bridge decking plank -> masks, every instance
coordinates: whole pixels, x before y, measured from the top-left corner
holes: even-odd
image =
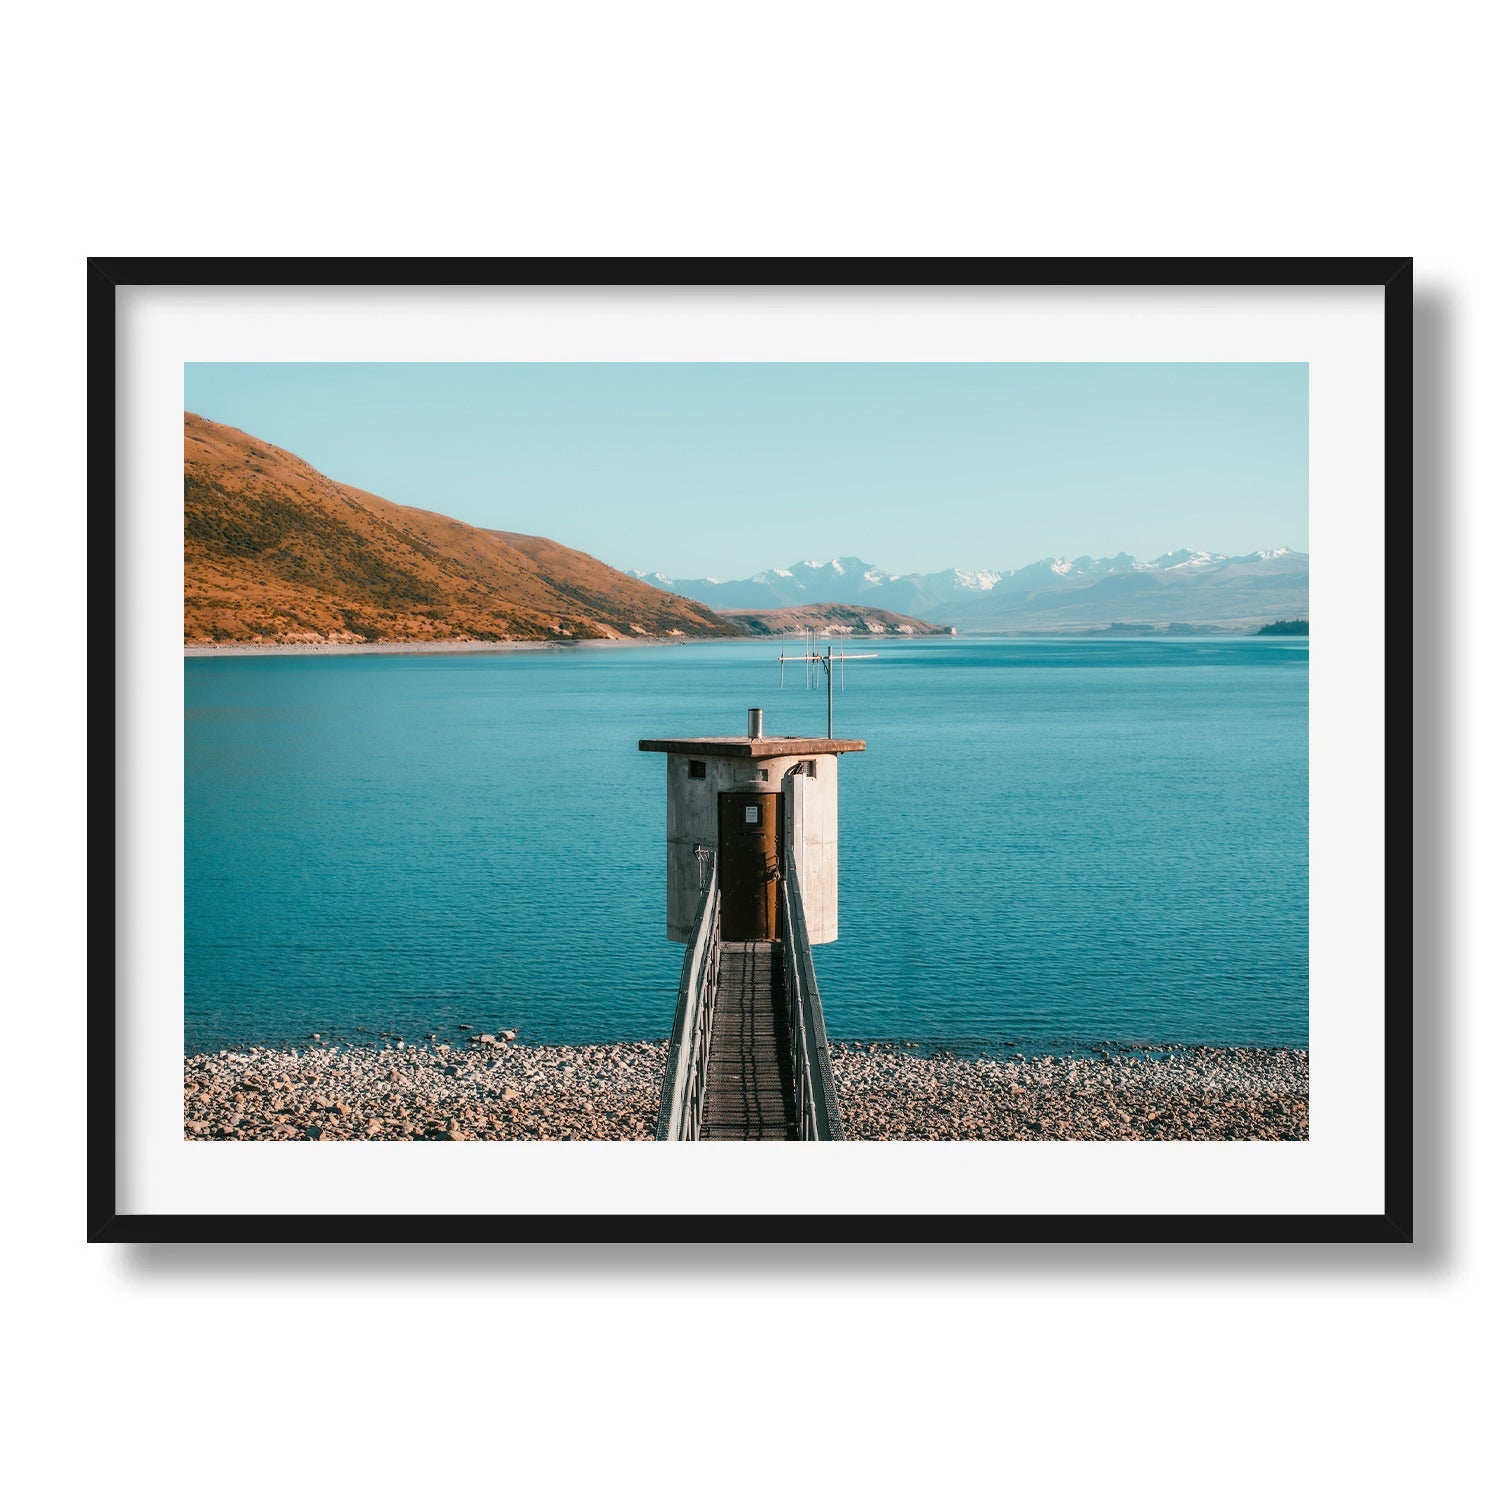
[[[701,1140],[797,1139],[797,1124],[791,1062],[790,1019],[785,991],[780,944],[775,942],[722,943],[705,1091]]]

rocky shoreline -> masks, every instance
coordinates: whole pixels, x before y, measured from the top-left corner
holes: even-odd
[[[291,1141],[296,1140],[653,1140],[666,1059],[665,1042],[532,1047],[507,1033],[475,1035],[466,1047],[393,1041],[379,1047],[250,1048],[188,1057],[184,1066],[184,1127],[187,1140]],[[1308,1138],[1308,1055],[1305,1050],[1222,1047],[1099,1047],[1075,1053],[961,1055],[892,1043],[834,1043],[832,1063],[849,1140],[1087,1141],[1122,1140],[1304,1140]]]
[[[1194,1046],[1131,1048],[1101,1046],[1082,1053],[963,1057],[944,1052],[922,1057],[898,1046],[835,1046],[835,1074],[847,1137],[865,1140],[1178,1140],[1306,1140],[1308,1136],[1308,1054],[1305,1050]]]

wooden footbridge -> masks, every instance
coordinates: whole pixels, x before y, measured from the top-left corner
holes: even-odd
[[[779,905],[778,937],[764,940],[724,941],[718,860],[707,854],[703,889],[683,968],[657,1131],[657,1140],[842,1140],[844,1136],[794,860],[788,859],[777,881]]]
[[[657,1128],[658,1140],[840,1140],[844,1139],[811,948],[838,938],[838,764],[841,756],[865,750],[863,740],[838,740],[828,737],[764,735],[761,709],[750,709],[746,735],[639,741],[640,750],[667,756],[667,936],[687,944]]]

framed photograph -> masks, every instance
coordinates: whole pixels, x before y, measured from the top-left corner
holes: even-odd
[[[1411,639],[1402,601],[1412,517],[1412,269],[1410,260],[97,260],[88,263],[92,819],[113,818],[114,870],[97,867],[90,924],[88,1233],[91,1240],[1411,1241],[1412,1237]]]

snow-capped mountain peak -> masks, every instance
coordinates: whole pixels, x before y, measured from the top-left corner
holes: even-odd
[[[1202,568],[1228,561],[1226,555],[1208,553],[1193,549],[1181,549],[1152,560],[1150,566],[1167,571],[1179,568]]]
[[[1005,575],[987,570],[971,570],[953,569],[953,575],[961,587],[979,591],[990,591]]]

